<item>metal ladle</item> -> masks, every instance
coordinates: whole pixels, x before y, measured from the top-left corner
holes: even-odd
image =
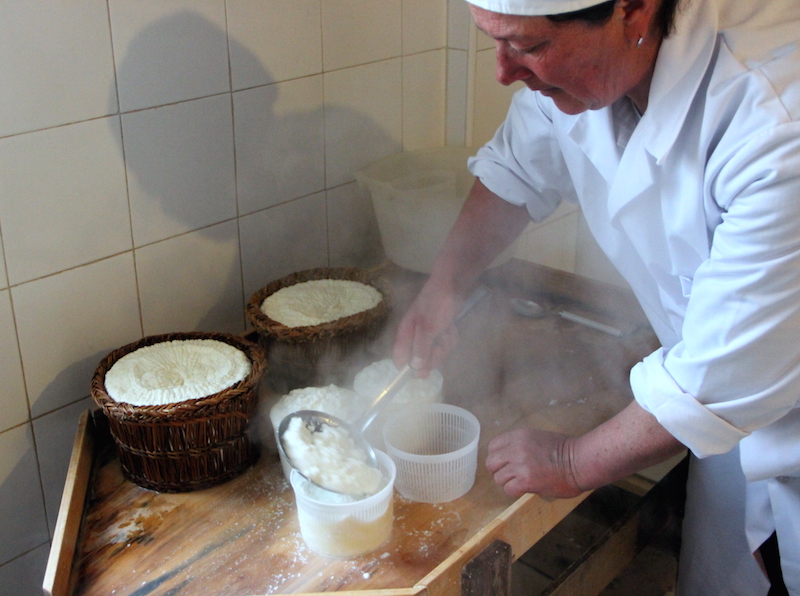
[[[559,311],[557,314],[563,318],[582,325],[598,330],[616,337],[623,337],[623,331],[615,327],[565,311]],[[518,298],[511,298],[510,302],[514,311],[523,316],[530,318],[539,318],[551,314],[540,305],[534,301]]]
[[[362,450],[366,456],[365,463],[371,467],[377,467],[377,461],[374,450],[364,437],[365,431],[391,399],[402,390],[415,371],[407,364],[389,384],[376,396],[360,419],[353,424],[349,424],[338,417],[314,410],[302,410],[291,413],[284,417],[278,428],[278,447],[286,462],[311,483],[317,484],[303,473],[290,458],[284,444],[284,435],[293,419],[300,418],[313,434],[321,431],[325,425],[335,428],[342,428],[347,431],[356,448]],[[459,313],[454,320],[454,324],[459,323],[469,311],[490,292],[486,286],[480,285],[470,296]],[[325,486],[317,485],[322,488],[333,492],[339,492]]]

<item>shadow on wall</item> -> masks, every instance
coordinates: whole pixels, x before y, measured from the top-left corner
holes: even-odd
[[[119,57],[117,75],[119,82],[134,80],[148,86],[148,77],[161,77],[151,83],[163,91],[165,85],[194,89],[203,87],[206,68],[187,68],[193,61],[211,59],[202,51],[194,51],[193,42],[207,48],[222,45],[239,56],[239,66],[261,74],[266,85],[231,95],[225,54],[224,88],[151,109],[132,110],[121,115],[124,143],[119,149],[126,161],[136,254],[137,275],[145,335],[193,330],[241,332],[244,328],[244,304],[251,291],[295,270],[328,265],[330,209],[326,206],[324,155],[326,131],[329,145],[342,150],[366,141],[372,154],[354,153],[354,169],[375,158],[399,150],[378,124],[348,108],[322,107],[321,78],[319,99],[315,107],[280,117],[275,111],[279,91],[267,69],[249,50],[201,15],[184,10],[144,27]],[[45,413],[48,404],[65,404],[64,391],[74,391],[83,399],[88,395],[91,377],[100,360],[117,345],[90,355],[80,353],[50,381],[36,400]],[[287,216],[286,202],[318,193],[308,202],[318,213],[320,243],[306,240],[315,235],[304,218],[310,209],[292,211],[301,215]],[[249,93],[257,119],[242,120],[236,130],[245,140],[234,160],[234,103]],[[49,485],[62,486],[70,459],[71,442],[51,450],[60,460],[50,462],[50,469],[60,471],[47,480]],[[245,214],[252,214],[269,233],[254,227],[246,240],[238,235]],[[354,236],[366,236],[361,229],[372,226],[374,239],[378,238],[371,205]],[[38,533],[28,526],[19,529],[38,543],[48,539],[46,527]],[[110,113],[117,113],[117,89],[109,90]],[[17,485],[16,472],[2,480],[2,489]],[[113,329],[114,321],[104,320],[96,324]],[[38,480],[34,491],[19,494],[39,494]],[[243,254],[248,260],[243,279]],[[108,120],[116,128],[116,118]]]
[[[209,89],[204,97],[122,114],[124,154],[128,176],[134,243],[137,248],[137,261],[145,334],[193,330],[242,331],[244,324],[243,306],[250,293],[273,279],[300,269],[339,264],[329,262],[329,248],[340,232],[341,221],[358,228],[355,238],[379,249],[377,227],[370,203],[362,199],[357,219],[334,217],[324,195],[311,196],[326,190],[325,150],[342,152],[353,171],[379,156],[400,150],[379,125],[349,109],[322,105],[322,77],[309,77],[292,83],[308,86],[308,95],[318,94],[310,109],[278,116],[276,106],[281,90],[265,66],[252,52],[202,15],[183,10],[145,26],[131,42],[119,62],[117,74],[123,110],[132,87],[126,81],[163,88],[162,96],[175,96],[179,91],[164,90],[164,72],[176,89]],[[213,89],[216,83],[203,81],[216,67],[198,68],[198,60],[215,60],[206,49],[222,45],[236,58],[234,67],[248,74],[248,80],[265,81],[264,85],[230,94],[227,74],[223,89]],[[264,211],[301,197],[307,197],[309,218],[287,216],[287,209]],[[265,233],[245,237],[233,219],[255,213]],[[189,233],[191,237],[155,249],[155,242]],[[165,254],[147,269],[147,252]],[[141,288],[149,283],[158,288],[158,296],[150,296]],[[193,247],[179,254],[171,255],[174,246]],[[111,90],[110,102],[116,106],[116,90]]]
[[[41,505],[41,490],[36,472],[37,467],[35,450],[27,430],[30,426],[24,426],[4,432],[1,438],[4,456],[3,461],[0,465],[0,492],[4,497],[0,504],[15,505],[13,510],[0,508],[0,516],[3,530],[9,533],[0,543],[0,566],[22,554],[49,541],[48,529],[38,515],[33,514],[35,509]]]

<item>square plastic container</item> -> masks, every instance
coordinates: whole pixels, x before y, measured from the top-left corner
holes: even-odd
[[[430,503],[443,503],[459,498],[468,492],[474,484],[477,468],[477,456],[480,425],[476,417],[465,409],[448,404],[434,404],[421,405],[398,414],[383,427],[384,439],[387,452],[397,467],[396,487],[403,496],[414,501]]]
[[[307,480],[295,470],[291,471],[290,480],[295,496],[301,534],[308,547],[319,554],[340,558],[356,557],[376,549],[390,537],[393,524],[393,494],[397,468],[386,453],[376,450],[377,462],[386,484],[376,494],[353,502],[349,497],[321,489]]]
[[[454,147],[442,147],[399,153],[382,158],[354,174],[356,178],[370,193],[385,254],[393,263],[413,271],[430,273],[435,258],[449,231],[455,222],[474,182],[474,177],[467,168],[467,159],[476,153],[477,148]],[[514,253],[515,242],[497,258],[494,266],[508,261]]]

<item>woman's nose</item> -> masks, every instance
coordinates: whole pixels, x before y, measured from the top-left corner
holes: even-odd
[[[531,70],[522,64],[520,55],[505,42],[496,41],[496,80],[503,85],[510,85],[517,81],[529,78],[533,74]]]

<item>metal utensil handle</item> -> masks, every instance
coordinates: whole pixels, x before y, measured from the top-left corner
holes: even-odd
[[[616,337],[622,337],[623,333],[621,329],[608,325],[566,311],[562,311],[558,314],[563,318],[582,325],[598,330]]]
[[[367,409],[367,413],[361,420],[358,425],[358,430],[363,434],[367,428],[374,420],[383,408],[405,385],[409,378],[413,376],[414,371],[407,363],[400,372],[376,397]]]
[[[357,429],[363,434],[383,408],[405,385],[408,380],[413,376],[414,370],[407,363],[396,377],[379,393],[367,409],[367,413],[360,421],[357,425]],[[459,323],[474,306],[491,292],[485,285],[480,285],[469,297],[453,322],[455,324]]]
[[[486,286],[482,284],[475,289],[469,297],[462,308],[453,321],[454,324],[458,324],[474,306],[490,293],[490,290]]]

